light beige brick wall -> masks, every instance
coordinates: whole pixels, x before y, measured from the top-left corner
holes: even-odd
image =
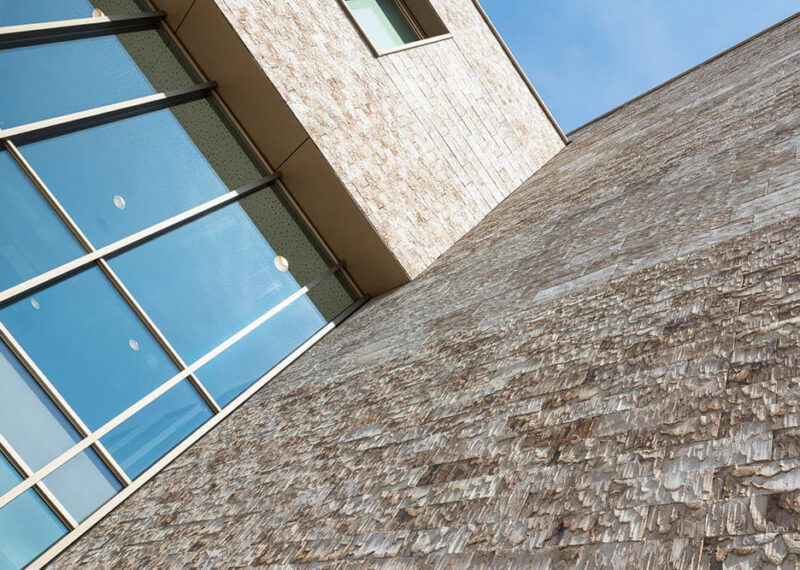
[[[453,38],[375,58],[337,0],[216,0],[218,5],[344,183],[373,226],[411,276],[417,275],[564,146],[558,133],[502,49],[471,0],[436,0],[432,2]]]

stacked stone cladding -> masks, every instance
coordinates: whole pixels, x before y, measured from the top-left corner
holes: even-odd
[[[795,18],[573,135],[574,141],[498,207],[417,280],[369,304],[154,479],[57,560],[55,566],[100,565],[131,567],[164,563],[204,566],[386,567],[685,568],[788,568],[800,565],[800,101],[800,18]]]
[[[216,0],[218,5],[339,176],[373,226],[412,278],[426,267],[564,146],[559,134],[514,67],[471,0],[434,0],[432,4],[450,31],[452,38],[376,58],[337,0],[290,2],[283,0]]]

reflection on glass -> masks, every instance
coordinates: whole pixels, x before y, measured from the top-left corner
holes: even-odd
[[[37,311],[26,297],[0,310],[0,318],[90,429],[96,429],[177,373],[174,366],[156,342],[98,269],[92,268],[36,293],[35,297],[40,307]],[[139,350],[133,350],[130,344],[131,339],[138,344]]]
[[[0,456],[0,495],[8,491],[20,482],[21,482],[22,478],[14,468],[1,453]]]
[[[60,0],[52,0],[48,1],[36,0],[0,0],[0,26],[8,26],[92,17],[95,10],[99,9],[108,16],[134,14],[142,10],[142,6],[134,0]]]
[[[183,381],[101,439],[103,444],[131,478],[136,478],[211,417],[211,411],[187,381]]]
[[[329,269],[333,262],[310,231],[278,189],[271,189],[258,192],[239,202],[253,224],[274,250],[285,262],[273,260],[273,265],[280,271],[288,271],[300,285],[308,285]],[[316,286],[308,295],[325,319],[330,321],[355,299],[352,291],[338,279],[329,279]]]
[[[293,294],[328,270],[329,260],[317,247],[274,189],[266,189],[110,260],[112,266],[168,339],[188,363],[195,361]],[[353,295],[335,278],[329,278],[313,290],[312,294],[293,303],[205,367],[199,372],[212,394],[225,405],[352,303]],[[286,263],[276,264],[276,257],[285,257]]]
[[[317,332],[327,323],[310,300],[304,296],[284,309],[198,371],[197,376],[221,406],[226,405]]]
[[[69,448],[79,440],[78,434],[5,345],[0,342],[0,423],[0,432],[33,470],[38,470]]]
[[[178,106],[27,145],[21,151],[96,247],[100,247],[189,209],[228,191],[257,180],[263,176],[208,100],[199,100]]]
[[[6,128],[159,92],[187,86],[195,83],[195,79],[180,63],[160,31],[154,29],[109,36],[102,36],[0,50],[0,67],[3,71],[3,77],[13,78],[14,89],[0,89],[0,128]],[[46,88],[42,87],[46,77]]]
[[[372,43],[379,50],[385,50],[409,43],[420,39],[414,31],[409,22],[397,5],[396,0],[347,0],[347,4],[361,27]]]
[[[273,262],[276,254],[239,205],[233,204],[111,260],[111,265],[144,308],[186,361],[193,362],[300,288],[290,273],[278,271]]]
[[[93,451],[89,449],[76,456],[45,478],[44,482],[75,519],[80,522],[95,511],[122,488],[116,479]]]
[[[0,569],[21,569],[33,560],[38,555],[66,533],[66,528],[33,490],[28,490],[0,510]]]
[[[84,252],[54,212],[7,152],[0,152],[0,290],[6,289],[82,255]]]

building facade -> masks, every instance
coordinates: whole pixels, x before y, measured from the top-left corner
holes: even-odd
[[[368,304],[55,560],[55,568],[156,566],[165,559],[177,566],[337,568],[794,568],[800,565],[798,499],[800,492],[799,320],[800,222],[800,17],[795,17],[570,135],[572,142],[414,281]]]
[[[0,231],[0,568],[38,567],[49,562],[237,409],[263,386],[373,296],[383,294],[418,276],[522,183],[564,147],[566,139],[476,3],[469,0],[332,0],[324,2],[161,0],[151,4],[137,0],[0,1]]]

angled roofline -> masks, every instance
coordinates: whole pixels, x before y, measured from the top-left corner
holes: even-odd
[[[570,141],[567,134],[564,133],[562,129],[525,73],[487,14],[478,0],[472,0],[474,5],[493,34],[515,69],[522,79],[565,144],[569,144]]]
[[[720,58],[783,25],[800,16],[800,10],[792,15],[774,24],[713,56],[675,76],[600,115],[567,133],[568,138],[583,129],[615,113],[621,109],[682,78],[702,67],[715,61]]]

